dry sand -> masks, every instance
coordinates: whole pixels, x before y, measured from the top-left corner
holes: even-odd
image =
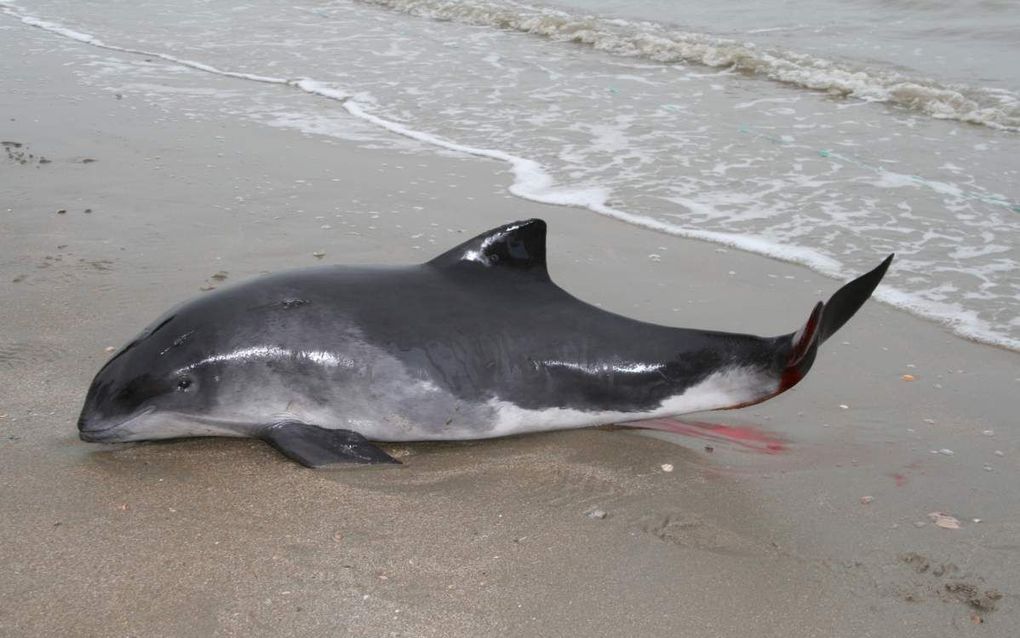
[[[961,341],[940,328],[872,302],[823,349],[812,373],[798,388],[762,406],[694,418],[746,429],[777,445],[704,436],[644,435],[628,430],[576,431],[475,443],[392,447],[404,466],[318,473],[296,466],[257,441],[211,439],[105,448],[79,442],[73,425],[89,380],[108,354],[167,307],[204,289],[274,270],[320,263],[408,263],[426,259],[474,233],[510,220],[541,216],[550,223],[550,269],[555,280],[580,297],[621,313],[661,323],[771,334],[793,331],[838,284],[799,267],[636,229],[582,210],[541,206],[508,197],[505,165],[417,150],[373,149],[205,114],[199,117],[79,83],[64,49],[39,31],[7,28],[0,38],[0,138],[10,143],[0,157],[0,636],[314,635],[365,636],[1015,636],[1020,632],[1020,509],[1017,414],[1020,368],[1016,354]],[[961,530],[938,528],[926,516],[938,510],[959,518]],[[196,75],[195,83],[232,81]]]

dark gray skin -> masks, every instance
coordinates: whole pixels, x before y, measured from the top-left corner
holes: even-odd
[[[557,428],[580,427],[756,403],[791,388],[809,369],[818,347],[866,301],[891,261],[844,287],[826,304],[819,303],[800,332],[771,338],[652,325],[605,312],[573,297],[550,281],[545,266],[545,223],[533,219],[489,230],[422,266],[378,268],[331,266],[278,273],[205,295],[173,309],[116,354],[95,376],[78,423],[83,441],[112,442],[209,435],[261,437],[298,462],[315,467],[346,462],[393,462],[369,441],[473,439]]]

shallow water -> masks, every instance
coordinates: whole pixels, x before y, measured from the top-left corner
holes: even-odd
[[[932,4],[816,3],[807,8],[779,2],[738,13],[720,5],[690,9],[681,3],[561,2],[562,11],[503,1],[389,0],[280,3],[256,0],[230,6],[196,0],[181,3],[44,1],[6,6],[6,22],[21,19],[77,46],[93,45],[94,56],[78,73],[90,82],[200,117],[210,112],[372,144],[469,153],[505,162],[515,177],[511,192],[526,199],[583,207],[666,233],[700,238],[793,261],[840,279],[873,267],[889,251],[899,255],[878,298],[949,325],[960,335],[1020,350],[1020,179],[1016,66],[1016,43],[1000,34],[1016,19],[996,3]],[[212,90],[188,79],[210,71],[237,78],[237,90]],[[277,92],[246,91],[248,81],[280,85]]]

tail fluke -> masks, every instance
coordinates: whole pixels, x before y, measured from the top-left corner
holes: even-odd
[[[818,336],[819,343],[824,342],[850,319],[871,295],[883,277],[895,256],[891,254],[876,268],[843,286],[825,304]]]
[[[840,328],[856,313],[869,297],[882,279],[893,259],[894,255],[889,255],[878,267],[841,287],[826,303],[818,302],[805,325],[797,332],[791,335],[791,347],[781,379],[779,392],[785,391],[801,380],[808,372],[815,358],[818,346],[825,341]]]

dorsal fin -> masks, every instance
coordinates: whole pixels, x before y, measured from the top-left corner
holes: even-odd
[[[546,267],[546,223],[539,219],[531,219],[508,224],[483,233],[432,259],[428,264],[443,268],[489,268],[510,269],[548,279]]]

